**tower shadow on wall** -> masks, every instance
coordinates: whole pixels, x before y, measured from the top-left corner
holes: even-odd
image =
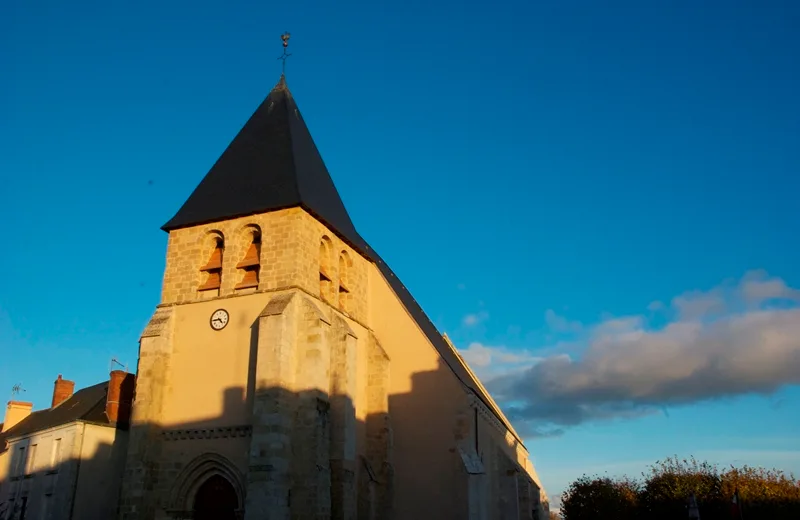
[[[410,455],[393,457],[392,471],[398,476],[395,480],[395,490],[400,496],[417,498],[398,501],[395,508],[396,518],[469,518],[468,476],[455,444],[456,410],[458,399],[463,397],[463,392],[451,370],[440,360],[435,370],[414,373],[408,385],[410,391],[388,395],[388,409],[391,422],[393,452]],[[384,417],[369,415],[367,419],[367,427],[379,430]]]
[[[120,503],[120,519],[160,518],[243,519],[245,508],[261,513],[281,511],[290,518],[428,519],[464,518],[467,513],[468,476],[453,441],[453,409],[442,398],[443,390],[463,392],[447,367],[441,364],[436,370],[413,374],[408,392],[385,395],[385,403],[359,402],[359,417],[351,397],[318,389],[292,390],[276,386],[258,387],[255,381],[255,339],[252,344],[247,387],[231,386],[220,392],[221,413],[172,424],[134,424],[129,442],[141,445],[129,452],[146,454],[135,460],[129,453]],[[253,412],[245,418],[240,414],[243,407]]]
[[[485,483],[488,495],[486,511],[492,519],[514,518],[515,520],[536,518],[539,501],[539,488],[507,455],[508,451],[515,453],[518,445],[516,440],[510,441],[482,420],[478,420],[477,410],[469,404],[470,391],[466,390],[443,360],[438,359],[437,369],[412,373],[408,391],[388,395],[388,406],[394,440],[393,445],[395,452],[412,455],[394,457],[392,470],[399,477],[395,479],[395,492],[398,496],[418,498],[411,500],[397,500],[395,510],[396,518],[470,518],[470,496],[471,478],[460,452],[460,441],[467,442],[482,461],[487,474],[493,474]],[[367,424],[374,420],[381,421],[380,417],[367,416]],[[521,493],[522,485],[531,492]]]
[[[245,509],[265,507],[284,509],[294,518],[344,518],[348,510],[357,513],[357,518],[384,518],[370,515],[369,511],[389,507],[389,479],[381,478],[391,465],[384,459],[369,462],[363,436],[370,428],[365,424],[386,424],[386,413],[360,421],[350,414],[354,409],[352,399],[344,395],[330,395],[319,390],[290,391],[280,387],[260,388],[249,396],[244,387],[228,387],[221,394],[223,409],[219,415],[173,424],[140,423],[131,427],[130,442],[147,443],[146,460],[127,460],[119,518],[145,518],[242,519]],[[251,421],[239,421],[241,405],[253,402],[256,413]],[[129,496],[143,497],[130,503]],[[135,505],[136,514],[129,511]]]

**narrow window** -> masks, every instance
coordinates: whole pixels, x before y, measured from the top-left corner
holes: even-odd
[[[215,237],[214,242],[214,248],[208,261],[204,266],[200,268],[200,271],[207,273],[207,280],[197,289],[200,291],[219,289],[221,285],[222,259],[224,247],[224,242],[222,237]]]
[[[253,229],[251,240],[244,258],[237,264],[236,269],[243,272],[241,280],[235,287],[235,289],[241,289],[258,287],[259,281],[260,259],[261,235],[259,231]]]
[[[475,452],[478,457],[480,457],[479,444],[479,422],[478,411],[477,406],[474,410],[474,434]]]
[[[343,311],[350,311],[350,293],[351,291],[349,275],[351,263],[346,251],[342,251],[339,257],[339,286],[338,290],[339,300],[339,308]]]
[[[30,474],[35,471],[36,457],[37,450],[38,444],[34,444],[30,446],[27,469],[25,474]]]
[[[50,504],[52,499],[50,495],[45,494],[42,501],[40,503],[40,512],[39,519],[46,520],[48,517],[48,513],[50,509]]]
[[[56,469],[56,467],[60,462],[60,455],[62,438],[58,438],[53,441],[52,449],[51,453],[50,462],[51,469]]]
[[[25,447],[18,447],[18,454],[16,462],[14,469],[13,476],[20,476],[24,468],[26,463],[25,454]]]
[[[320,291],[320,298],[324,300],[329,300],[332,295],[332,291],[333,287],[330,270],[330,263],[331,245],[329,237],[322,237],[319,250],[319,269]]]

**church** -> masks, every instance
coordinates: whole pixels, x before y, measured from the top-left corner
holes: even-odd
[[[135,391],[117,514],[119,520],[212,519],[218,520],[309,519],[409,520],[476,519],[542,519],[548,516],[546,497],[522,439],[447,337],[441,334],[393,271],[355,229],[283,75],[171,220],[161,228],[169,234],[161,299],[141,337]]]

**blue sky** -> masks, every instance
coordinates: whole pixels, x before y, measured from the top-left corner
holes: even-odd
[[[0,295],[0,393],[21,382],[37,406],[47,406],[58,372],[84,386],[105,378],[113,355],[135,367],[138,336],[158,301],[167,238],[158,228],[172,216],[279,77],[280,33],[292,31],[288,82],[359,231],[392,266],[443,332],[447,332],[529,434],[527,444],[550,495],[584,472],[639,473],[648,463],[672,454],[691,454],[723,463],[766,465],[800,473],[800,407],[798,322],[800,143],[800,6],[792,2],[577,2],[443,2],[287,2],[275,4],[217,2],[7,2],[0,17],[0,178],[0,220],[7,226],[0,267],[5,276]]]

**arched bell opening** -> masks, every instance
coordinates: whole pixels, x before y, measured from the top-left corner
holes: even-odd
[[[240,280],[235,287],[236,290],[243,289],[257,288],[259,284],[261,241],[261,232],[259,227],[255,225],[250,225],[246,227],[244,232],[247,239],[247,244],[246,253],[236,267],[241,274]]]
[[[352,285],[351,287],[350,272],[352,265],[352,261],[347,252],[343,250],[339,256],[339,269],[338,273],[339,277],[338,296],[339,302],[339,307],[343,312],[347,312],[351,311],[351,302],[352,298],[351,293]]]
[[[327,301],[331,299],[334,294],[331,270],[331,255],[332,247],[330,237],[324,236],[320,239],[319,254],[319,269],[320,291],[320,298]]]
[[[219,232],[215,231],[208,234],[204,242],[206,245],[204,249],[210,253],[207,261],[199,270],[206,275],[204,283],[198,287],[198,291],[209,291],[214,290],[218,291],[221,285],[222,265],[222,259],[225,245],[223,235]]]

